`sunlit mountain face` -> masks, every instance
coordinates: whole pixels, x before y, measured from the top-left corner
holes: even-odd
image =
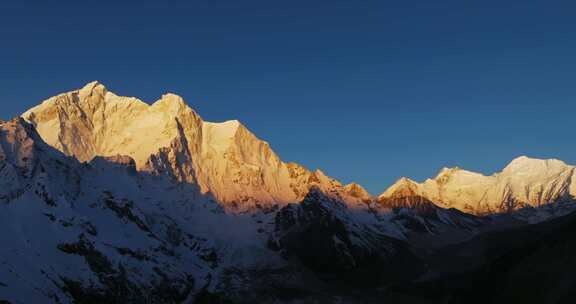
[[[92,82],[77,90],[53,96],[13,119],[0,123],[0,300],[9,303],[517,303],[571,303],[575,296],[576,282],[570,275],[575,269],[573,233],[576,188],[575,167],[555,159],[544,160],[519,156],[502,170],[489,176],[457,168],[447,168],[421,183],[404,177],[375,197],[357,183],[345,185],[318,169],[314,170],[281,160],[272,147],[238,121],[206,122],[181,97],[168,93],[151,105],[133,97],[117,96],[99,82]]]

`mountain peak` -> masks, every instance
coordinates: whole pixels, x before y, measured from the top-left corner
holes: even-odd
[[[560,160],[556,159],[542,159],[532,158],[525,156],[521,156],[514,159],[504,168],[503,172],[523,172],[535,174],[539,172],[550,170],[558,170],[570,167],[566,163]]]
[[[527,164],[540,162],[545,160],[540,159],[532,158],[525,155],[521,155],[521,156],[515,158],[508,164],[511,165],[525,165]]]
[[[183,99],[182,97],[173,93],[167,93],[162,95],[160,99],[155,102],[151,107],[158,110],[162,112],[172,113],[176,113],[188,108],[190,108]]]
[[[105,87],[100,81],[96,80],[89,82],[85,85],[83,86],[81,90],[87,89],[91,89],[97,87]]]
[[[81,96],[81,100],[83,96],[90,96],[96,93],[102,96],[106,94],[107,90],[107,88],[102,84],[98,81],[93,81],[88,83],[78,91]]]
[[[436,177],[436,178],[440,178],[444,176],[449,175],[456,172],[462,170],[457,166],[453,167],[443,167],[439,172]]]
[[[397,182],[394,184],[415,184],[418,183],[413,180],[407,177],[402,177],[400,178],[399,178]]]
[[[411,179],[406,177],[401,177],[391,186],[384,192],[378,197],[380,198],[384,198],[392,196],[399,192],[407,192],[405,191],[411,192],[415,190],[418,186],[418,183]]]
[[[358,184],[354,182],[352,182],[344,186],[344,190],[348,193],[354,197],[361,198],[368,198],[372,196],[365,190],[365,188]]]

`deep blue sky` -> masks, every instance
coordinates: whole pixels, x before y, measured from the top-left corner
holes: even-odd
[[[207,120],[216,121],[238,118],[260,137],[268,141],[284,160],[302,163],[312,169],[320,167],[328,174],[345,182],[357,181],[374,193],[379,193],[401,175],[421,180],[434,174],[443,166],[456,166],[488,173],[499,170],[515,156],[554,157],[576,164],[576,143],[574,139],[576,106],[576,4],[572,1],[295,1],[4,1],[0,2],[0,117],[6,119],[57,93],[77,88],[92,80],[100,80],[112,91],[122,95],[137,96],[151,103],[167,90],[179,94]]]

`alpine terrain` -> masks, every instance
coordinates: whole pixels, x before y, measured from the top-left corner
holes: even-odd
[[[575,223],[576,168],[557,159],[543,160],[520,156],[500,171],[488,176],[458,168],[443,168],[437,176],[420,183],[404,177],[376,197],[354,182],[346,186],[321,171],[282,161],[267,142],[260,139],[237,120],[216,123],[204,121],[181,97],[168,93],[152,104],[109,92],[104,85],[94,81],[80,89],[52,97],[15,118],[0,124],[0,303],[413,303],[505,303],[516,302],[559,303],[575,298],[576,281],[568,275],[574,268],[574,243],[569,236]]]

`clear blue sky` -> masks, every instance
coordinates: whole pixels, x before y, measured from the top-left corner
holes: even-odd
[[[179,94],[208,121],[239,119],[260,137],[268,141],[284,160],[299,162],[312,169],[318,167],[344,182],[357,181],[374,193],[379,193],[401,175],[420,180],[435,174],[442,166],[456,166],[488,173],[499,170],[515,156],[554,157],[576,164],[576,143],[574,139],[576,106],[576,4],[572,1],[219,1],[5,1],[0,2],[0,117],[6,119],[57,93],[77,88],[92,80],[100,80],[112,91],[122,95],[137,96],[151,103],[167,90]]]

